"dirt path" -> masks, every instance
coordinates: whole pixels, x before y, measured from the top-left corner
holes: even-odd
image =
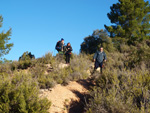
[[[47,97],[52,103],[52,105],[50,109],[49,110],[50,113],[82,113],[84,109],[82,108],[84,108],[84,104],[86,99],[85,99],[88,94],[89,81],[87,80],[81,80],[77,82],[74,81],[70,82],[67,86],[63,86],[59,84],[55,86],[55,87],[50,90],[40,90],[40,96],[45,97]]]

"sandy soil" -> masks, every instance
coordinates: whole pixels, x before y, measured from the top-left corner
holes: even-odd
[[[76,113],[70,110],[72,106],[70,104],[74,102],[78,102],[81,101],[81,94],[82,96],[87,94],[88,93],[87,86],[88,88],[87,84],[89,84],[85,81],[83,81],[77,82],[74,81],[70,82],[67,86],[63,86],[59,84],[54,87],[54,88],[47,90],[42,90],[41,88],[40,92],[40,96],[43,97],[47,97],[52,103],[52,105],[50,109],[49,110],[50,113]]]

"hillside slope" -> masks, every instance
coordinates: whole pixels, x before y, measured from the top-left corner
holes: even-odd
[[[52,102],[52,105],[50,109],[49,110],[50,113],[79,113],[83,112],[83,109],[85,98],[88,93],[88,88],[89,84],[88,80],[81,80],[77,82],[73,81],[71,81],[67,86],[63,86],[59,84],[54,87],[54,88],[47,90],[42,90],[41,88],[40,92],[40,96],[42,97],[45,97]]]

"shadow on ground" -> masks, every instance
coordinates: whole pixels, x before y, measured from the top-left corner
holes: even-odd
[[[68,109],[68,113],[84,113],[85,111],[85,109],[84,109],[87,103],[88,103],[87,99],[88,101],[89,95],[87,94],[82,94],[79,92],[74,90],[72,91],[75,95],[76,93],[76,96],[80,98],[80,101],[72,101],[72,103],[68,106],[65,107]]]
[[[77,81],[77,83],[78,83],[84,87],[85,89],[90,90],[91,88],[91,86],[95,86],[93,79],[89,78],[87,79],[82,79]]]
[[[68,113],[85,113],[86,111],[85,112],[85,107],[88,103],[88,101],[90,97],[90,95],[88,93],[84,94],[86,93],[83,94],[78,91],[74,90],[71,91],[74,93],[78,98],[79,96],[79,100],[81,101],[71,101],[73,102],[69,105],[67,106],[66,104],[66,107],[68,111]],[[94,85],[90,80],[91,79],[87,79],[85,80],[81,80],[77,81],[78,83],[82,85],[82,86],[88,90],[90,89],[90,87]]]

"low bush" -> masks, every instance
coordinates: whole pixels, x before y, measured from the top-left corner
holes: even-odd
[[[74,55],[72,60],[71,61],[70,66],[72,70],[71,77],[74,79],[72,80],[85,79],[90,76],[88,75],[87,71],[90,70],[91,63],[92,63],[89,59],[87,55],[83,54],[79,54],[81,55]]]
[[[12,73],[10,63],[6,63],[4,64],[0,64],[0,73],[11,74]]]
[[[52,53],[49,53],[45,54],[42,58],[38,58],[37,61],[37,63],[46,64],[53,64],[54,60],[54,56],[53,58]]]
[[[121,74],[115,72],[109,73],[104,74],[97,79],[96,84],[97,84],[90,93],[93,98],[91,98],[89,103],[87,106],[88,112],[95,113],[110,113],[108,112],[117,113],[123,113],[130,112],[134,113],[143,112],[150,112],[150,101],[149,103],[150,93],[149,95],[150,87],[149,85],[150,81],[150,73],[147,72],[143,73],[128,72],[124,71],[124,72],[119,73]]]
[[[87,113],[140,113],[146,113],[150,112],[150,93],[149,95],[150,89],[150,71],[149,69],[150,59],[149,55],[150,51],[150,47],[143,42],[140,43],[142,44],[138,44],[135,46],[129,46],[124,44],[120,45],[120,51],[112,53],[108,53],[106,50],[107,58],[107,62],[103,65],[105,65],[105,68],[102,75],[96,73],[96,77],[94,81],[96,85],[92,89],[90,93],[91,97],[86,107]]]
[[[39,99],[38,95],[39,91],[38,84],[36,80],[31,77],[31,75],[20,72],[18,73],[14,73],[16,74],[12,77],[8,77],[4,75],[1,75],[0,78],[0,112],[12,113],[34,113],[32,112],[41,113],[47,113],[47,111],[49,108],[51,104],[47,99]]]
[[[18,68],[19,69],[28,69],[26,68],[31,67],[32,63],[30,60],[26,60],[24,61],[19,61]]]
[[[37,67],[35,68],[38,71],[38,74],[36,74],[36,75],[38,75],[38,77],[40,81],[39,84],[42,83],[43,85],[42,85],[42,88],[50,88],[50,87],[53,87],[57,83],[57,84],[62,84],[65,85],[68,84],[68,82],[73,80],[85,79],[86,78],[89,77],[89,74],[87,73],[87,70],[89,70],[90,69],[90,65],[89,65],[91,62],[90,60],[88,60],[88,56],[85,55],[74,55],[72,57],[70,65],[68,65],[63,68],[62,69],[60,65],[66,65],[67,64],[61,63],[64,62],[64,59],[62,61],[60,60],[61,58],[59,58],[59,56],[54,57],[54,60],[53,63],[51,65],[52,66],[52,71],[47,74],[44,74],[44,72],[46,72],[47,69],[46,69],[46,67],[43,67],[43,68],[42,67],[39,67],[39,69],[37,69]],[[46,69],[46,70],[43,70],[42,72],[39,72],[40,70],[42,70],[42,69]],[[46,83],[47,84],[48,81],[49,87],[47,87]],[[60,57],[62,57],[61,55]],[[41,75],[39,75],[41,73]],[[39,76],[41,76],[40,78]],[[35,71],[32,71],[35,72]],[[32,74],[35,75],[35,74]],[[45,84],[45,85],[44,85]]]

